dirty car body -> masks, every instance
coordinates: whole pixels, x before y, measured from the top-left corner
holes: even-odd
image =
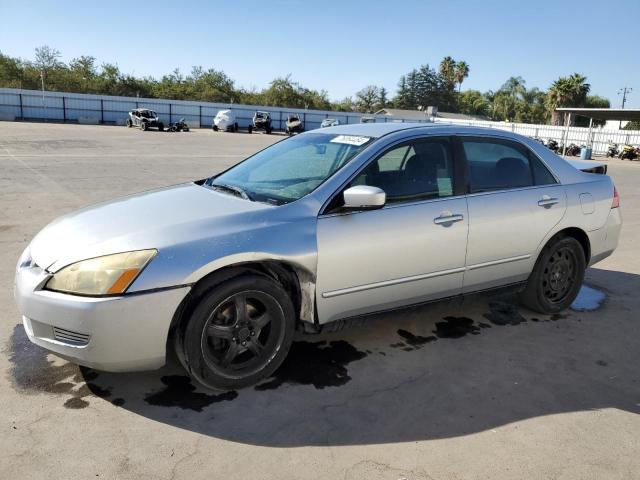
[[[500,287],[525,284],[555,238],[576,238],[584,251],[583,268],[609,256],[617,245],[621,222],[619,208],[613,208],[614,187],[609,176],[582,172],[535,141],[507,132],[464,127],[404,123],[345,125],[304,133],[276,144],[223,173],[207,179],[146,192],[95,205],[57,219],[42,230],[24,252],[17,266],[15,296],[30,340],[76,363],[104,370],[125,371],[158,368],[164,364],[171,334],[186,327],[195,302],[239,275],[255,274],[253,282],[271,281],[290,296],[297,326],[313,330],[333,321]],[[109,259],[126,251],[143,258],[131,268],[116,265],[108,274],[124,272],[106,294],[77,293],[49,287],[58,274],[88,259]],[[298,155],[274,184],[260,175],[260,158],[282,151],[289,156],[289,148]],[[297,178],[291,167],[296,161],[320,164],[328,153],[343,162],[328,174],[320,168],[308,178]],[[235,327],[227,341],[249,342],[254,331]],[[531,160],[530,170],[523,170],[515,157]],[[215,387],[236,384],[209,382]],[[121,281],[130,272],[127,286]]]

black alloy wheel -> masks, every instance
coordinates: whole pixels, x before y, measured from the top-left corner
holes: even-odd
[[[584,250],[580,242],[573,237],[558,235],[549,241],[540,254],[524,290],[520,295],[521,302],[527,307],[537,312],[549,314],[559,312],[569,307],[578,294],[583,282],[587,262]]]
[[[280,364],[288,352],[293,336],[295,317],[291,300],[285,290],[275,281],[265,276],[257,275],[243,275],[218,285],[202,298],[193,312],[184,333],[182,350],[188,371],[200,383],[213,389],[234,389],[254,384],[272,373]]]

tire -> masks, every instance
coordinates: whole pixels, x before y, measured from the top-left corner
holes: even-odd
[[[265,276],[249,274],[232,278],[212,288],[201,297],[184,329],[181,351],[187,371],[198,382],[206,387],[217,390],[230,390],[250,386],[271,375],[280,365],[290,349],[295,325],[295,314],[292,302],[285,290],[276,282]]]
[[[248,133],[251,134],[253,130],[253,126],[251,125],[249,125],[248,128]]]
[[[158,126],[158,130],[160,131],[164,131],[164,125],[163,123],[159,123]]]
[[[133,125],[131,119],[127,119],[126,122],[127,129],[128,128],[132,128]]]
[[[237,133],[239,128],[237,123],[234,123],[234,127],[233,131]]]
[[[575,238],[561,235],[552,238],[543,249],[527,282],[525,289],[520,295],[520,300],[523,305],[536,312],[547,314],[557,313],[569,307],[577,296],[583,282],[586,266],[585,253],[580,243]]]
[[[216,132],[218,131],[218,127],[214,124],[212,127],[213,131],[217,131]]]
[[[140,128],[142,131],[146,131],[148,129],[147,122],[141,122]]]

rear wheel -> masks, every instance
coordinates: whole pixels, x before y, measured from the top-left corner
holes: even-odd
[[[187,369],[191,376],[200,383],[210,388],[224,390],[241,388],[251,385],[272,374],[283,361],[289,350],[294,332],[295,316],[291,299],[279,284],[267,277],[256,275],[242,275],[218,285],[202,297],[186,325],[182,339],[182,351]]]
[[[580,243],[573,237],[555,236],[543,249],[530,276],[524,291],[519,296],[524,305],[532,310],[542,313],[556,313],[569,307],[578,294],[582,284],[586,267],[585,253]]]
[[[159,123],[158,126],[158,130],[160,131],[164,131],[164,125],[163,123]]]
[[[141,122],[140,128],[142,131],[146,131],[148,127],[147,122]]]
[[[251,125],[249,125],[248,128],[248,133],[251,134],[253,130],[253,126]]]
[[[126,121],[126,125],[129,129],[130,128],[133,126],[131,119],[127,119]]]

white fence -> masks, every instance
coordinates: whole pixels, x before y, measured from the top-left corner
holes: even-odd
[[[620,145],[627,144],[640,145],[640,130],[607,130],[599,128],[593,128],[590,135],[588,127],[569,127],[568,131],[566,127],[546,125],[515,123],[480,121],[458,120],[435,118],[436,123],[442,123],[491,128],[509,131],[534,138],[538,138],[543,140],[554,139],[560,144],[568,145],[572,143],[579,145],[592,145],[594,155],[605,155],[610,142]]]
[[[372,117],[361,113],[295,109],[276,107],[143,98],[69,93],[0,88],[0,119],[45,120],[68,122],[83,122],[107,124],[122,124],[130,110],[136,108],[148,108],[156,111],[163,122],[168,123],[184,118],[190,126],[209,128],[212,124],[213,118],[219,110],[230,108],[234,111],[240,127],[248,126],[256,109],[271,112],[274,129],[282,130],[285,126],[287,115],[293,113],[300,115],[307,130],[318,128],[324,118],[336,118],[343,124],[360,123],[363,116]],[[565,127],[529,124],[435,118],[434,122],[501,129],[546,140],[553,138],[561,144],[592,145],[594,154],[605,154],[609,143],[639,145],[640,141],[640,131],[592,129],[590,135],[587,127],[570,127],[567,134]],[[386,116],[375,116],[375,122],[417,122]]]

